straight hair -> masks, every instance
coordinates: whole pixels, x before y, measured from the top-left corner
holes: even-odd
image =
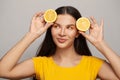
[[[53,40],[51,33],[51,27],[49,27],[46,33],[45,39],[44,40],[42,44],[39,48],[37,52],[37,56],[48,56],[46,57],[54,55],[56,50],[56,46]],[[91,56],[92,55],[88,47],[85,37],[83,37],[80,33],[79,35],[76,39],[75,37],[74,43],[74,47],[77,54],[78,53],[80,55],[84,55]],[[81,17],[82,17],[79,11],[75,8],[71,6],[63,6],[56,9],[57,16],[58,15],[69,14],[70,15],[76,20]]]
[[[43,45],[39,45],[41,46],[39,47],[37,52],[37,56],[47,56],[48,57],[54,55],[56,50],[56,46],[53,40],[51,33],[51,27],[53,26],[49,27],[46,33],[45,39],[44,40],[42,44]],[[82,55],[92,56],[92,55],[88,47],[87,42],[85,38],[86,37],[83,37],[80,33],[79,35],[76,39],[75,37],[74,43],[74,47],[77,54]],[[70,15],[76,20],[81,17],[82,17],[79,11],[75,8],[71,6],[64,6],[60,7],[56,9],[57,15],[68,14]],[[33,79],[33,80],[37,80],[34,76]]]

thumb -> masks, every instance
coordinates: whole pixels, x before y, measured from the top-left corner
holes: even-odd
[[[47,29],[52,25],[54,24],[52,23],[46,23],[45,26],[46,30]]]
[[[85,32],[81,31],[78,32],[81,34],[86,38],[88,38],[88,36]]]

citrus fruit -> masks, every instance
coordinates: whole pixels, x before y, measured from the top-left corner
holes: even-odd
[[[88,18],[84,17],[79,18],[76,22],[76,26],[78,30],[83,31],[87,31],[88,30],[90,26],[90,22]]]
[[[52,9],[47,9],[49,10],[46,10],[44,14],[44,18],[46,22],[54,22],[56,20],[57,16],[57,15],[56,11]]]

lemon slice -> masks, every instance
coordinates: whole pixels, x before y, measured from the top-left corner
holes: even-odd
[[[87,31],[88,30],[90,26],[90,22],[88,18],[84,17],[79,18],[76,22],[76,26],[78,30],[83,31]]]
[[[52,9],[47,9],[49,10],[46,10],[44,14],[44,18],[46,22],[54,22],[56,20],[57,16],[57,15],[56,11]]]

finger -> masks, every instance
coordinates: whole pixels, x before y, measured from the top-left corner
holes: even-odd
[[[43,16],[44,12],[41,11],[41,12],[36,13],[36,17],[40,17]]]
[[[93,29],[94,28],[94,24],[95,24],[93,20],[93,16],[90,16],[90,29]]]
[[[52,23],[46,23],[45,25],[45,29],[47,29],[52,25],[54,24]]]
[[[37,13],[33,15],[32,21],[34,24],[34,22],[40,13],[41,14],[43,13],[41,12],[37,12]]]
[[[33,17],[34,21],[37,17],[40,17],[45,13],[43,12],[37,12]]]
[[[45,23],[44,17],[42,16],[38,18],[41,19],[39,20],[43,23]]]
[[[42,10],[41,14],[38,15],[38,17],[42,23],[45,23],[44,16],[44,12]]]
[[[45,23],[44,16],[43,18],[44,12],[38,12],[37,14],[36,12],[35,19],[36,20],[37,20],[43,23]]]
[[[96,19],[92,16],[90,18],[93,23],[96,24],[97,24],[97,23]]]
[[[104,22],[102,18],[101,20],[100,26],[103,30],[104,24]]]
[[[81,34],[86,38],[88,38],[88,36],[85,32],[81,31],[78,32]]]
[[[88,18],[90,22],[90,29],[93,29],[93,24],[92,26],[93,23],[90,18]]]
[[[93,29],[94,27],[92,23],[90,23],[90,29]]]

